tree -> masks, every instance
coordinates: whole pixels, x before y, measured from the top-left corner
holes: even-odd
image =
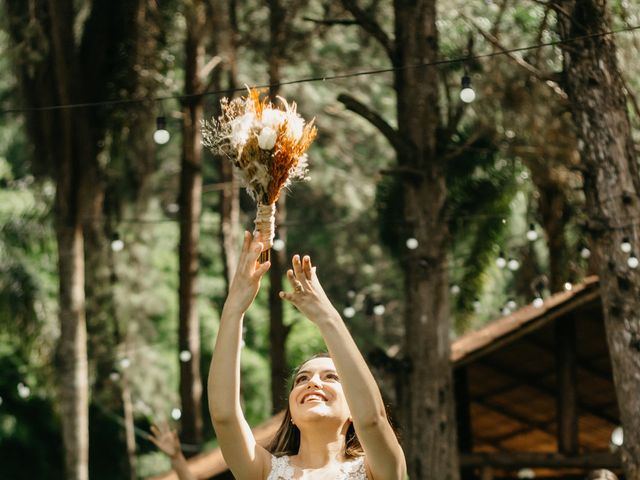
[[[434,0],[394,1],[395,39],[389,36],[370,13],[360,8],[354,0],[342,0],[344,7],[350,11],[359,24],[381,44],[394,67],[394,87],[397,97],[397,128],[393,128],[384,118],[353,97],[343,94],[338,98],[343,104],[375,125],[396,150],[397,166],[391,173],[401,178],[404,226],[405,235],[417,239],[417,248],[408,251],[403,257],[402,264],[406,293],[405,330],[405,362],[409,366],[400,396],[402,408],[401,417],[409,476],[413,478],[459,479],[452,375],[449,362],[449,319],[447,253],[448,244],[446,171],[442,153],[448,139],[442,139],[442,133],[455,129],[457,125],[442,126],[438,106],[438,71],[434,68],[417,67],[417,64],[432,62],[438,59],[438,34],[436,26],[436,5]]]
[[[6,0],[5,4],[8,20],[8,31],[17,51],[13,61],[21,81],[23,103],[28,108],[27,123],[34,154],[37,174],[54,179],[56,186],[54,210],[58,257],[59,305],[60,334],[55,363],[58,379],[58,403],[62,427],[66,474],[67,479],[88,479],[88,376],[85,277],[85,222],[104,199],[105,185],[98,156],[103,150],[110,117],[108,109],[55,108],[51,106],[83,103],[117,94],[130,86],[121,73],[131,69],[130,60],[138,57],[130,54],[149,8],[146,2],[87,2],[82,9],[72,1],[60,0],[25,2]],[[87,15],[80,31],[76,29],[81,9]]]
[[[640,217],[640,179],[637,160],[626,103],[624,86],[616,57],[616,49],[613,36],[602,34],[611,30],[611,21],[605,0],[558,0],[552,3],[557,15],[561,39],[572,39],[563,45],[564,63],[563,81],[569,100],[578,140],[588,222],[601,288],[606,330],[622,424],[625,436],[621,453],[626,479],[640,480],[640,417],[636,414],[640,408],[640,376],[640,276],[627,263],[629,255],[620,249],[623,239],[629,239],[634,252],[640,252],[640,240],[636,223]]]

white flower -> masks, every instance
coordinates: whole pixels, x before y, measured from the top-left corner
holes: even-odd
[[[298,115],[294,112],[288,112],[287,117],[287,128],[289,136],[297,141],[302,137],[304,126],[304,120]]]
[[[278,130],[278,127],[283,123],[286,118],[286,116],[284,112],[278,109],[267,108],[262,111],[262,127],[269,127],[275,130]]]
[[[258,137],[258,144],[261,149],[266,150],[271,150],[274,146],[276,142],[277,136],[277,132],[272,128],[268,127],[264,127],[261,131]]]
[[[251,128],[255,119],[255,114],[251,112],[236,118],[231,121],[231,142],[236,146],[243,145],[247,142]]]

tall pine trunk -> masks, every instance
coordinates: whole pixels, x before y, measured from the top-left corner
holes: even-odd
[[[284,249],[271,251],[271,265],[269,273],[269,316],[270,320],[269,339],[272,413],[276,413],[285,408],[287,401],[286,392],[287,388],[288,366],[286,356],[286,342],[290,328],[284,322],[283,303],[278,293],[283,290],[283,275],[287,268],[286,205],[286,198],[283,194],[277,203],[276,217],[277,237],[284,242]],[[280,69],[286,42],[286,31],[287,21],[284,9],[280,0],[269,0],[270,26],[270,41],[268,57],[268,67],[270,87],[269,94],[271,101],[275,103],[279,94],[281,78]]]
[[[197,301],[198,297],[197,284],[199,265],[198,247],[200,234],[200,220],[202,204],[201,123],[203,115],[202,97],[198,95],[201,90],[199,75],[203,64],[204,48],[202,41],[202,32],[206,21],[204,4],[198,0],[187,8],[187,36],[185,42],[185,98],[183,102],[183,136],[180,191],[179,297],[179,350],[190,352],[190,359],[180,362],[180,391],[182,410],[182,424],[181,437],[183,442],[200,445],[202,441],[202,430],[203,424],[201,403],[202,397],[202,384],[200,372],[200,333]]]
[[[564,47],[564,83],[577,132],[582,167],[587,210],[600,285],[605,319],[605,324],[618,402],[624,434],[624,444],[621,448],[623,466],[627,480],[640,479],[640,355],[640,273],[627,265],[628,254],[621,251],[620,245],[625,237],[631,241],[635,255],[640,254],[640,179],[621,75],[617,62],[613,35],[596,35],[611,30],[611,21],[604,0],[559,1],[555,2],[560,7],[558,15],[561,35],[563,39],[595,35],[568,42]]]

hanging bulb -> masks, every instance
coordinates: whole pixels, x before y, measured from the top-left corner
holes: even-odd
[[[564,283],[564,287],[565,291],[571,291],[573,287],[572,283],[568,281]]]
[[[378,316],[380,316],[384,314],[386,309],[384,305],[382,304],[378,304],[373,307],[373,313]]]
[[[627,263],[630,269],[635,269],[639,266],[640,262],[633,252],[632,252],[627,260]]]
[[[632,246],[630,241],[628,237],[625,237],[622,241],[621,245],[620,246],[621,250],[625,253],[630,253],[632,249]]]
[[[477,298],[476,297],[472,303],[472,306],[474,310],[475,313],[479,313],[481,309],[482,305],[479,299]]]
[[[166,128],[166,119],[163,115],[156,118],[156,124],[157,128],[153,135],[153,138],[156,144],[162,145],[166,144],[170,139],[170,134]]]
[[[511,309],[507,306],[506,305],[502,307],[501,311],[501,315],[504,316],[510,315],[512,313]]]
[[[510,258],[507,263],[507,265],[508,269],[512,271],[516,271],[520,268],[520,264],[518,260],[514,258]]]
[[[418,240],[415,238],[411,237],[406,240],[406,247],[411,250],[413,250],[417,248],[419,244]]]
[[[192,356],[191,352],[188,350],[182,350],[179,354],[179,360],[184,363],[188,362],[191,360]]]
[[[516,301],[512,298],[511,298],[507,301],[506,306],[506,307],[513,311],[517,308],[517,304]]]
[[[621,447],[624,443],[624,435],[622,427],[618,426],[612,431],[611,436],[611,444],[616,447]]]
[[[538,308],[542,308],[544,305],[544,301],[540,294],[538,294],[532,303],[533,307]]]
[[[275,251],[281,251],[283,250],[285,246],[285,242],[281,239],[280,238],[276,238],[273,242],[273,243],[272,249]]]
[[[356,312],[355,308],[351,306],[347,306],[343,311],[343,314],[345,318],[352,318],[355,316]]]
[[[526,234],[527,239],[532,242],[536,241],[538,238],[538,234],[536,230],[535,229],[535,224],[531,223],[529,229]]]
[[[180,419],[182,414],[181,410],[177,407],[172,409],[171,414],[172,419],[176,421]]]
[[[112,237],[111,246],[112,251],[115,252],[119,252],[123,250],[124,248],[124,243],[117,232],[115,232]]]
[[[450,291],[452,295],[457,295],[459,294],[461,290],[459,285],[455,284],[452,284],[450,288]]]
[[[473,102],[476,96],[475,92],[471,86],[471,79],[467,74],[462,77],[461,85],[460,98],[463,102],[468,103]]]
[[[582,247],[580,251],[580,256],[584,259],[589,259],[591,255],[591,251],[585,246],[586,247]]]
[[[503,269],[507,266],[507,261],[504,256],[503,252],[501,251],[499,254],[498,258],[496,260],[496,264],[498,268]]]

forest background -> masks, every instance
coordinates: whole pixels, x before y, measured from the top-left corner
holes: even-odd
[[[439,358],[427,358],[418,373],[437,387],[415,393],[416,379],[404,373],[417,345],[407,339],[421,314],[417,304],[426,303],[438,326],[432,336],[413,336],[427,345],[438,345],[535,300],[569,287],[607,262],[590,216],[584,133],[574,121],[577,86],[566,79],[571,53],[557,44],[580,19],[574,2],[513,1],[509,0],[418,2],[292,0],[248,1],[3,1],[0,37],[0,462],[5,478],[141,478],[167,469],[169,462],[143,437],[151,423],[173,418],[180,427],[187,454],[215,446],[203,390],[221,308],[243,229],[252,229],[254,207],[233,178],[228,164],[200,148],[199,121],[217,114],[220,97],[242,94],[243,85],[273,85],[264,92],[296,101],[304,118],[315,117],[320,135],[310,151],[310,180],[291,186],[279,208],[279,231],[273,271],[247,316],[242,359],[243,403],[250,424],[257,424],[281,408],[288,372],[305,358],[325,348],[317,331],[292,308],[282,307],[275,293],[282,288],[282,267],[293,253],[310,253],[328,291],[372,365],[401,425],[409,424],[413,397],[446,394],[445,419],[453,411],[450,376],[439,374],[438,361],[448,363],[447,347]],[[631,141],[640,141],[638,31],[631,30],[606,37],[615,43],[624,106],[629,112]],[[632,29],[640,24],[638,0],[583,2],[611,15],[584,32]],[[406,434],[410,453],[426,441],[449,446],[441,472],[455,466],[455,423],[439,439]],[[625,240],[638,252],[636,224],[628,231],[610,228],[616,246]],[[462,76],[469,76],[477,98],[466,105],[459,97]],[[405,30],[431,40],[425,52],[403,40]],[[160,116],[172,138],[162,146],[152,141]],[[69,108],[49,109],[51,105],[89,104]],[[505,50],[532,45],[541,47],[514,52]],[[439,60],[438,66],[405,68]],[[638,333],[637,314],[628,328]],[[419,468],[409,454],[410,472]]]

